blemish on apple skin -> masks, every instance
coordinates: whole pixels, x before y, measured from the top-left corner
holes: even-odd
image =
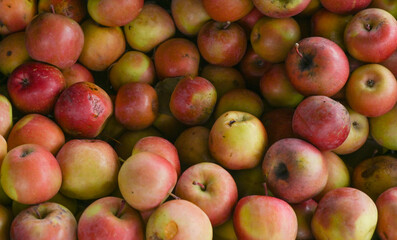
[[[12,51],[10,49],[8,52],[7,50],[6,56],[8,56],[8,57],[12,55]]]
[[[159,237],[157,233],[153,233],[155,234],[151,236],[150,235],[149,240],[163,240],[163,239]]]

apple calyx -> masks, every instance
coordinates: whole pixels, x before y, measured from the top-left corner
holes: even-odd
[[[27,156],[33,152],[34,152],[33,149],[27,148],[29,149],[24,149],[21,154],[20,157],[23,158]]]
[[[366,82],[366,86],[370,87],[368,88],[373,88],[375,84],[375,81],[371,79],[368,79]]]
[[[192,184],[194,185],[198,185],[201,189],[203,191],[207,190],[206,189],[206,186],[203,184],[199,182],[195,181],[194,180]]]
[[[278,179],[285,180],[289,178],[289,173],[287,167],[284,163],[279,163],[276,168],[275,171],[275,175],[276,175]]]
[[[372,26],[368,23],[367,22],[364,26],[364,27],[368,32],[372,30]]]
[[[117,212],[115,216],[118,218],[121,218],[121,216],[126,206],[126,201],[123,199],[122,198],[120,205],[120,207],[119,207]]]

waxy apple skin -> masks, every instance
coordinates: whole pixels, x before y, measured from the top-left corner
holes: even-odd
[[[233,215],[233,223],[238,239],[243,239],[258,240],[262,239],[283,240],[296,240],[298,226],[296,214],[293,209],[289,204],[282,200],[271,196],[252,195],[241,198],[236,205]]]
[[[74,84],[62,92],[62,93],[57,100],[54,110],[54,114],[56,121],[66,133],[79,138],[93,138],[99,135],[104,127],[107,120],[113,112],[113,104],[108,94],[101,88],[95,84],[88,82],[79,82]]]
[[[262,163],[262,170],[269,190],[276,196],[290,203],[299,203],[313,197],[323,190],[327,182],[328,174],[327,163],[319,150],[311,144],[300,139],[292,138],[286,138],[275,142],[267,151]]]

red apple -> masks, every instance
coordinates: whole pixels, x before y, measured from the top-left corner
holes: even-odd
[[[217,98],[217,94],[216,90],[214,86],[211,82],[204,78],[200,77],[193,77],[189,76],[184,78],[179,81],[172,93],[171,98],[169,104],[172,115],[178,120],[183,123],[187,125],[197,125],[205,123],[211,115],[215,106]]]
[[[392,187],[382,193],[376,200],[376,204],[378,211],[378,221],[376,230],[381,240],[394,239],[397,237],[396,227],[396,223],[394,220],[397,215],[397,187]]]
[[[196,36],[201,28],[205,23],[211,19],[204,7],[202,0],[171,0],[171,11],[174,22],[176,26],[180,32],[187,36]],[[194,11],[191,10],[194,9]]]
[[[142,138],[141,139],[137,141],[133,148],[131,156],[132,155],[142,152],[151,152],[159,155],[169,161],[176,171],[178,176],[181,174],[181,170],[179,158],[177,149],[176,148],[171,142],[164,138],[156,136],[150,136]]]
[[[212,126],[209,137],[209,149],[212,156],[219,164],[228,169],[233,170],[249,169],[259,165],[262,160],[268,143],[266,130],[261,121],[253,115],[249,113],[238,111],[228,111],[219,117]]]
[[[157,154],[149,152],[142,152],[133,155],[126,160],[121,167],[118,176],[118,182],[121,194],[128,204],[140,211],[144,211],[156,208],[166,199],[176,185],[177,179],[177,174],[173,165],[169,161]]]
[[[175,189],[175,194],[182,199],[187,200],[195,204],[205,212],[209,218],[213,227],[218,226],[222,224],[231,217],[233,209],[237,201],[238,197],[237,187],[233,178],[227,170],[214,163],[203,162],[194,165],[185,170],[177,182]]]
[[[117,187],[117,176],[120,166],[117,154],[110,144],[101,140],[89,139],[71,139],[63,145],[55,157],[59,163],[62,173],[62,185],[60,189],[61,193],[67,197],[84,200],[100,198],[108,195]]]
[[[75,218],[69,210],[60,204],[50,202],[46,202],[38,205],[29,207],[18,214],[13,220],[11,226],[11,239],[18,240],[35,240],[40,239],[63,240],[76,240],[76,235],[77,223]]]
[[[392,72],[385,67],[379,64],[367,64],[358,68],[352,72],[346,85],[346,99],[350,107],[355,111],[367,117],[378,117],[388,112],[393,108],[397,101],[397,82]]]
[[[298,226],[296,214],[289,204],[282,200],[271,196],[252,195],[240,199],[237,204],[233,214],[233,223],[238,239],[243,239],[258,240],[262,239],[283,240],[295,240],[297,236],[297,232]]]
[[[149,52],[162,42],[174,36],[175,32],[175,26],[172,18],[168,12],[163,8],[157,4],[147,3],[142,8],[142,9],[136,18],[135,18],[123,27],[127,42],[133,49],[144,52]]]
[[[202,2],[205,9],[211,18],[216,21],[220,22],[224,22],[228,21],[232,22],[236,21],[240,19],[246,15],[252,10],[254,6],[251,0],[203,0]]]
[[[144,240],[144,226],[141,218],[138,212],[126,203],[123,199],[117,197],[108,196],[99,199],[90,204],[83,212],[79,219],[77,230],[78,240],[94,240],[98,239],[117,240]]]
[[[25,113],[36,113],[47,114],[51,113],[59,96],[66,86],[65,80],[61,71],[57,68],[48,64],[37,62],[28,62],[15,69],[10,76],[7,83],[7,89],[13,104],[16,108]]]
[[[171,77],[188,76],[197,77],[200,60],[200,54],[198,49],[196,45],[191,41],[187,39],[183,38],[172,38],[158,45],[154,53],[154,60],[155,68],[157,75],[160,80]]]
[[[294,138],[286,138],[275,142],[267,151],[262,163],[262,168],[265,180],[271,192],[276,196],[290,203],[299,203],[313,197],[323,190],[327,182],[328,174],[327,163],[319,150],[311,144],[302,140]]]
[[[15,68],[31,59],[26,49],[25,42],[25,32],[18,32],[16,33],[10,34],[0,41],[0,73],[5,74],[3,75],[9,76],[14,70]]]
[[[47,12],[51,12],[63,15],[67,17],[71,18],[77,22],[81,22],[84,17],[85,19],[85,17],[87,13],[86,5],[85,1],[79,0],[39,0],[38,3],[38,13]]]
[[[32,144],[37,144],[42,146],[55,155],[65,142],[65,138],[64,134],[61,129],[54,121],[47,117],[39,114],[28,114],[19,119],[15,124],[11,130],[9,135],[7,139],[8,147],[8,151],[20,145],[31,143]]]
[[[222,22],[218,22],[211,20],[202,26],[198,34],[197,39],[197,45],[201,55],[205,60],[211,64],[223,66],[228,67],[234,66],[238,64],[244,55],[247,47],[247,37],[244,30],[238,23]]]
[[[29,54],[34,60],[45,62],[56,66],[62,69],[69,67],[76,63],[83,49],[85,39],[83,31],[79,24],[72,19],[59,14],[49,13],[41,13],[31,21],[29,25],[26,27],[25,38],[26,47]]]
[[[77,82],[90,82],[94,83],[94,78],[90,71],[85,67],[82,65],[78,63],[76,63],[70,67],[62,69],[61,71],[65,79],[66,84],[66,88]]]
[[[153,87],[146,83],[135,82],[131,82],[123,85],[119,90],[116,97],[114,109],[116,119],[126,128],[130,130],[141,130],[148,127],[153,123],[157,116],[158,112],[158,97],[156,92]]]
[[[285,18],[294,16],[298,14],[304,10],[309,4],[311,0],[294,0],[286,2],[283,0],[252,0],[256,8],[260,11],[265,15],[274,18]]]
[[[24,204],[37,204],[48,200],[54,196],[60,189],[62,181],[62,175],[60,166],[54,156],[47,150],[39,145],[33,144],[24,144],[9,151],[3,161],[1,168],[1,184],[4,191],[10,198]]]
[[[347,49],[350,55],[359,60],[365,62],[379,63],[387,59],[397,48],[397,21],[390,13],[382,9],[376,8],[368,8],[361,11],[354,15],[354,16],[346,26],[344,34],[344,40]]]
[[[306,96],[311,95],[319,95],[332,96],[342,89],[349,77],[349,64],[347,56],[339,46],[331,40],[321,37],[310,37],[300,40],[290,51],[285,61],[286,68],[288,76],[293,86],[302,94]]]
[[[313,236],[311,230],[311,221],[315,211],[317,207],[317,202],[312,199],[310,199],[303,202],[296,204],[291,205],[297,217],[298,223],[298,229],[297,236],[296,240],[309,240],[313,239]]]
[[[340,103],[326,96],[311,96],[300,102],[294,113],[292,124],[293,131],[301,137],[305,139],[323,151],[334,149],[340,146],[348,137],[350,130],[350,117],[346,108]]]
[[[108,27],[100,25],[96,23],[91,19],[86,19],[81,25],[84,35],[84,46],[78,59],[80,63],[89,69],[95,71],[103,71],[107,69],[113,63],[125,52],[126,46],[126,42],[125,37],[121,28],[119,27]]]
[[[358,0],[354,1],[334,0],[320,0],[322,6],[331,12],[342,15],[345,14],[355,13],[361,10],[366,8],[370,4],[372,0]]]
[[[115,27],[119,27],[125,25],[137,17],[141,10],[144,4],[144,0],[126,0],[120,1],[116,3],[111,0],[88,0],[87,4],[87,8],[88,12],[92,19],[102,25],[106,26]]]
[[[57,122],[66,133],[76,137],[85,138],[93,138],[99,135],[104,127],[107,120],[113,111],[113,107],[112,102],[108,94],[101,88],[95,84],[90,82],[78,82],[66,89],[59,97],[55,105],[54,112],[55,118]]]
[[[290,50],[294,45],[301,37],[301,33],[300,28],[296,20],[292,18],[275,18],[263,17],[255,23],[250,34],[250,42],[254,51],[266,61],[270,62],[275,63],[283,62],[286,58]]]
[[[24,30],[27,25],[31,22],[35,15],[37,10],[37,1],[15,0],[6,0],[0,2],[0,12],[2,13],[0,16],[0,35],[6,35],[11,33],[20,31]]]

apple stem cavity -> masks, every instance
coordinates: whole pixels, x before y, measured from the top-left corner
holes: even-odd
[[[366,23],[365,26],[364,26],[367,31],[371,31],[372,30],[372,26],[368,23]]]
[[[193,181],[193,185],[197,185],[202,189],[200,190],[205,191],[206,189],[205,185],[199,182],[195,181]]]
[[[120,206],[116,214],[116,217],[119,218],[120,218],[122,213],[124,210],[126,206],[126,202],[123,198],[120,205]]]
[[[51,11],[54,15],[55,13],[55,9],[53,4],[50,4]]]
[[[295,49],[298,55],[302,58],[303,58],[303,56],[301,52],[299,50],[299,43],[295,43]]]
[[[171,192],[169,192],[169,195],[175,199],[178,200],[182,199]]]
[[[34,206],[34,211],[37,216],[38,219],[42,219],[42,217],[38,209],[39,207],[40,206],[36,206],[35,208]]]

